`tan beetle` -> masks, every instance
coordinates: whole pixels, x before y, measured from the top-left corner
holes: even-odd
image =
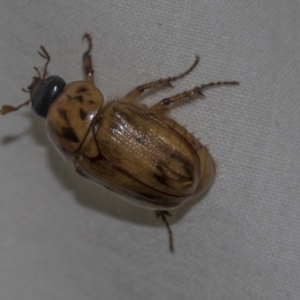
[[[189,199],[205,192],[211,185],[215,176],[215,167],[214,162],[207,148],[182,126],[167,116],[170,104],[199,95],[204,96],[202,92],[205,88],[220,85],[238,85],[237,81],[222,81],[205,84],[164,99],[152,106],[141,104],[138,98],[145,90],[170,85],[174,81],[183,77],[192,71],[200,61],[198,56],[188,70],[176,76],[161,79],[138,86],[123,97],[104,103],[104,98],[101,92],[95,87],[91,57],[92,39],[88,33],[82,37],[88,41],[88,49],[83,55],[82,61],[85,74],[84,81],[77,81],[66,84],[62,78],[58,76],[47,77],[47,67],[50,61],[50,56],[42,45],[40,55],[47,60],[42,75],[36,67],[37,75],[26,91],[30,92],[30,100],[16,107],[3,105],[1,111],[2,115],[16,110],[25,105],[31,104],[36,114],[46,118],[46,126],[49,139],[66,160],[70,161],[80,175],[115,192],[133,204],[156,211],[157,216],[162,218],[168,229],[170,249],[173,253],[173,244],[172,233],[167,220],[168,210],[176,208],[183,204]]]

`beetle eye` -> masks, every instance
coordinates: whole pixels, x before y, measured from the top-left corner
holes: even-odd
[[[42,117],[46,117],[49,108],[51,104],[58,96],[64,89],[66,85],[65,81],[59,76],[52,76],[42,80],[40,78],[36,78],[33,82],[29,88],[31,95],[31,100],[33,109],[37,115]]]

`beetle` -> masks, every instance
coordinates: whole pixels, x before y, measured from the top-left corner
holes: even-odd
[[[25,91],[30,92],[30,99],[18,106],[3,105],[1,111],[2,115],[18,110],[22,106],[30,104],[36,114],[46,119],[46,128],[49,139],[57,150],[68,161],[72,163],[78,173],[85,178],[112,190],[131,203],[156,212],[157,217],[161,218],[167,227],[169,235],[169,246],[173,253],[173,236],[166,216],[170,216],[169,210],[179,207],[191,198],[201,195],[211,186],[216,174],[214,161],[207,148],[182,126],[168,116],[170,105],[180,101],[193,98],[198,95],[203,97],[203,90],[210,87],[222,85],[238,85],[238,81],[221,81],[208,83],[163,99],[152,106],[148,106],[139,102],[139,97],[147,90],[171,85],[173,81],[183,78],[195,68],[199,61],[199,55],[186,71],[178,75],[157,80],[138,86],[124,96],[105,103],[102,93],[94,84],[94,73],[91,56],[92,44],[91,35],[86,33],[82,38],[87,40],[88,48],[82,57],[82,61],[84,72],[84,80],[72,82],[68,84],[59,76],[47,76],[47,68],[51,58],[43,45],[38,52],[46,61],[42,74],[35,66],[38,76],[34,76],[32,82]]]

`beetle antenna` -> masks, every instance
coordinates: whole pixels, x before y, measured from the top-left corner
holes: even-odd
[[[26,101],[22,104],[16,107],[8,105],[3,105],[0,111],[1,115],[5,115],[6,114],[17,110],[23,106],[28,105],[31,101],[30,99]]]
[[[39,55],[47,60],[44,67],[43,76],[40,76],[40,72],[38,70],[39,76],[41,79],[45,79],[47,75],[47,68],[50,61],[50,56],[48,52],[47,51],[44,46],[40,46],[42,52],[38,51],[37,51]]]
[[[42,78],[41,74],[38,68],[36,67],[34,67],[34,70],[38,73],[38,77],[41,78]]]
[[[169,246],[170,250],[172,253],[174,252],[173,237],[172,231],[168,221],[166,217],[167,216],[171,216],[171,214],[167,211],[155,211],[156,213],[156,217],[158,218],[160,217],[165,224],[168,232],[169,238]]]

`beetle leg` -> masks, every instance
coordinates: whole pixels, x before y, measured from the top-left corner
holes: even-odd
[[[82,57],[82,61],[84,72],[85,77],[83,78],[87,81],[92,84],[94,84],[94,71],[92,65],[92,60],[90,52],[91,52],[92,46],[92,38],[90,34],[86,33],[82,38],[83,39],[87,39],[88,43],[88,50],[84,53]]]
[[[202,91],[207,88],[220,85],[237,85],[240,83],[236,81],[219,81],[217,82],[212,82],[207,84],[203,84],[192,89],[175,95],[167,98],[165,98],[160,101],[149,108],[149,111],[154,112],[159,112],[159,111],[167,109],[169,105],[178,101],[189,99],[190,99],[198,95],[205,97],[205,96]]]
[[[169,247],[171,252],[174,252],[173,240],[173,236],[172,231],[170,227],[169,223],[166,217],[167,216],[171,216],[171,215],[168,211],[164,210],[162,211],[156,210],[155,213],[157,218],[161,218],[165,224],[167,228],[169,237]]]
[[[123,99],[122,102],[131,103],[135,101],[144,91],[153,88],[155,88],[169,85],[167,86],[173,87],[171,83],[171,82],[182,78],[188,74],[196,67],[199,62],[199,57],[197,54],[195,60],[188,70],[178,75],[170,77],[164,78],[147,83],[139,86],[130,91]]]

